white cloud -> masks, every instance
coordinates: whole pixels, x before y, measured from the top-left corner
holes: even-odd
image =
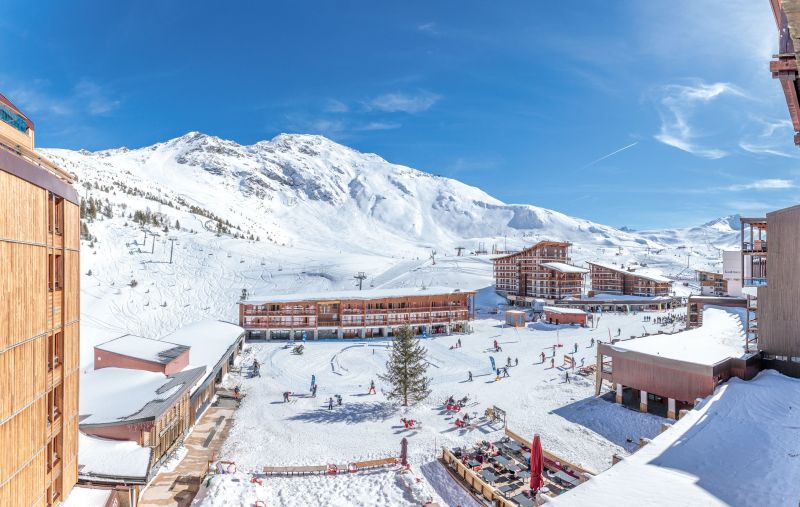
[[[87,79],[82,79],[75,84],[69,92],[59,94],[51,91],[51,85],[49,81],[36,79],[28,82],[23,86],[17,85],[10,80],[2,79],[2,84],[9,91],[8,95],[11,100],[18,104],[23,111],[33,116],[37,115],[50,114],[56,116],[68,116],[80,112],[95,116],[105,115],[117,109],[121,104],[120,100],[113,99],[107,91],[96,83]]]
[[[757,190],[773,190],[794,188],[795,186],[793,181],[785,179],[779,179],[776,178],[772,179],[763,179],[743,184],[737,184],[724,187],[725,190],[734,191]]]
[[[436,22],[427,22],[417,26],[417,30],[419,31],[428,33],[432,35],[435,35],[439,33],[436,29]]]
[[[751,153],[777,156],[787,158],[800,158],[800,155],[792,144],[792,140],[794,135],[794,129],[791,120],[768,120],[760,118],[753,118],[751,122],[753,125],[762,127],[756,132],[751,132],[744,134],[739,143],[739,147],[744,150]]]
[[[76,84],[74,88],[75,101],[82,106],[92,115],[106,115],[119,107],[121,101],[110,98],[102,87],[91,81],[84,79]]]
[[[326,104],[324,108],[324,112],[335,113],[345,113],[349,111],[349,106],[345,103],[341,101],[334,99],[329,99]]]
[[[390,93],[381,95],[372,99],[367,105],[369,108],[387,112],[396,112],[415,113],[427,110],[440,100],[442,96],[428,92],[422,92],[414,95],[403,93]]]
[[[388,130],[400,128],[401,124],[397,123],[383,122],[379,122],[370,122],[366,124],[359,126],[355,127],[355,130],[367,131],[371,131]]]
[[[695,109],[700,105],[706,104],[724,95],[728,95],[744,97],[744,93],[730,83],[720,83],[706,84],[698,81],[695,85],[669,85],[659,88],[659,96],[658,100],[661,119],[661,125],[659,133],[655,135],[655,139],[665,144],[698,156],[711,159],[718,159],[728,155],[724,150],[702,146],[696,142],[702,135],[690,122]]]

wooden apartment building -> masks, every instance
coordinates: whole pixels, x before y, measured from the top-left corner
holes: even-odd
[[[422,288],[379,289],[265,296],[239,302],[239,324],[246,330],[248,339],[280,339],[359,338],[391,335],[396,327],[410,325],[420,334],[434,334],[469,331],[469,321],[474,319],[473,299],[476,292],[438,287]]]
[[[672,290],[672,281],[660,275],[629,271],[620,267],[596,262],[589,262],[591,274],[591,289],[595,293],[649,297],[669,296]]]
[[[570,296],[581,296],[584,276],[589,270],[572,265],[569,252],[571,244],[567,242],[541,241],[521,251],[498,257],[493,260],[496,290],[513,304],[520,306],[532,306],[536,299],[557,300]]]
[[[4,96],[0,95],[0,385],[3,394],[0,398],[0,505],[46,506],[59,504],[70,492],[77,480],[79,333],[79,202],[69,174],[34,152],[34,124]]]

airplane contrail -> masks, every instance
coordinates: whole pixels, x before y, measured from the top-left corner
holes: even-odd
[[[589,167],[599,162],[637,145],[639,141],[635,142],[614,151],[599,158],[581,167],[580,169],[584,169]]]

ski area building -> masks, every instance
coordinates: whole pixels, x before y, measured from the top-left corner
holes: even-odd
[[[707,296],[697,295],[693,295],[688,298],[687,307],[687,315],[686,328],[698,327],[702,325],[703,310],[708,305],[720,307],[743,308],[747,308],[747,299],[739,297]]]
[[[518,252],[493,258],[493,268],[497,292],[505,297],[515,306],[532,306],[537,298],[551,301],[582,294],[584,277],[588,270],[571,264],[570,252],[571,242],[541,241]]]
[[[136,505],[140,490],[147,484],[170,451],[181,442],[211,403],[219,384],[232,366],[243,345],[245,331],[235,324],[211,320],[205,320],[186,326],[160,340],[131,335],[125,335],[94,346],[94,369],[83,373],[81,377],[79,471],[78,478],[82,485],[98,488],[111,488],[128,493],[124,503]]]
[[[441,287],[423,288],[374,289],[359,291],[353,290],[257,297],[239,302],[239,323],[246,331],[248,339],[278,339],[361,338],[391,335],[396,327],[411,325],[418,334],[464,333],[470,331],[470,321],[474,319],[474,298],[475,292]]]
[[[595,262],[588,262],[591,273],[591,289],[593,293],[597,293],[646,297],[653,297],[668,296],[672,291],[672,281],[664,276],[627,270],[616,266]]]
[[[614,340],[610,343],[598,342],[597,353],[597,394],[600,394],[602,381],[608,381],[613,385],[616,402],[636,406],[643,412],[653,411],[674,420],[681,409],[693,406],[696,400],[711,395],[719,384],[734,376],[748,381],[760,371],[760,357],[758,353],[745,353],[745,338],[746,308],[738,308],[707,306],[704,310],[702,326],[672,334],[662,333],[624,340]]]
[[[727,280],[724,278],[723,273],[710,272],[710,271],[697,270],[696,273],[702,296],[724,296],[728,295]]]
[[[584,310],[561,306],[544,306],[544,320],[548,323],[556,325],[570,325],[574,324],[583,327],[587,326],[587,314]]]
[[[0,274],[0,453],[0,505],[59,505],[77,482],[79,335],[79,263],[80,237],[79,200],[70,175],[34,151],[34,123],[5,97],[0,94]]]

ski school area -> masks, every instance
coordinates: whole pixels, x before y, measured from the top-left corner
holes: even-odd
[[[647,312],[649,321],[641,314],[604,314],[593,328],[541,322],[529,323],[527,327],[512,327],[493,315],[475,320],[471,334],[436,335],[420,339],[425,348],[432,393],[426,400],[409,407],[400,406],[383,395],[388,388],[378,377],[385,372],[392,338],[249,343],[243,352],[240,385],[241,402],[218,458],[226,463],[205,481],[195,501],[199,505],[398,505],[481,505],[478,493],[454,469],[443,464],[453,452],[466,453],[488,443],[505,451],[507,441],[516,442],[522,452],[537,434],[546,455],[553,458],[545,478],[590,475],[610,468],[613,455],[626,456],[638,448],[640,438],[656,437],[665,418],[635,411],[594,396],[595,381],[590,369],[596,358],[596,343],[617,335],[628,336],[659,332],[654,317],[667,317],[670,312]],[[525,463],[518,452],[514,468],[497,468],[495,476],[507,473],[508,481],[523,490]],[[549,483],[553,495],[572,487],[570,480],[553,478]],[[490,488],[506,486],[501,477]],[[485,461],[494,465],[498,454]],[[516,504],[526,504],[521,496]]]

